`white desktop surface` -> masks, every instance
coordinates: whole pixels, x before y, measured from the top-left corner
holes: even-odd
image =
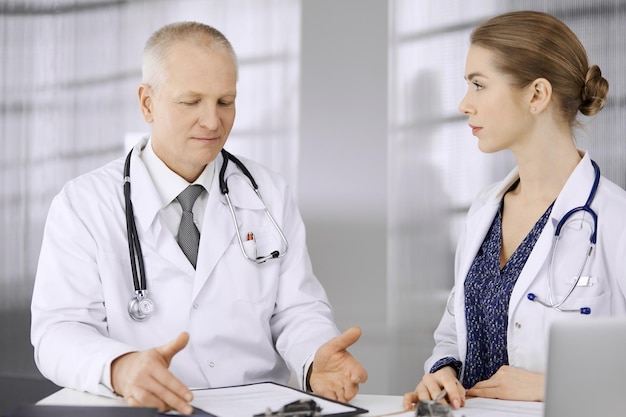
[[[468,400],[465,408],[453,412],[456,417],[541,417],[543,413],[543,403],[508,401],[475,398]],[[362,416],[385,416],[404,417],[413,416],[415,412],[408,412],[402,413],[402,396],[359,394],[349,403],[370,411]],[[41,400],[36,404],[43,405],[66,405],[125,406],[125,401],[119,398],[111,398],[94,395],[69,389],[62,389]]]

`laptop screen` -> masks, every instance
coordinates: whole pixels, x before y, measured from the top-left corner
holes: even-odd
[[[578,314],[575,318],[556,321],[552,324],[550,331],[548,363],[545,390],[545,417],[583,417],[626,416],[626,317],[600,318],[595,319],[591,316],[582,317]]]

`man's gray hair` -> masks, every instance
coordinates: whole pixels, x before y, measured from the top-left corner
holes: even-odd
[[[165,80],[164,62],[171,49],[176,43],[183,42],[192,42],[210,49],[220,49],[227,52],[231,55],[236,67],[237,65],[237,57],[231,44],[225,36],[218,30],[208,25],[202,23],[190,21],[183,21],[169,24],[154,32],[147,41],[144,48],[142,62],[142,83],[149,85],[156,90],[160,87]]]

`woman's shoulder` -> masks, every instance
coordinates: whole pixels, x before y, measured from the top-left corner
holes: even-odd
[[[601,207],[602,210],[617,210],[626,221],[626,191],[624,188],[605,177],[601,177],[598,187],[596,198],[598,203]]]

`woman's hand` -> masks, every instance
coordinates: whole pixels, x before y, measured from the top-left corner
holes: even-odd
[[[543,374],[535,373],[518,368],[504,365],[490,378],[479,382],[467,391],[468,396],[524,401],[544,401],[544,388],[545,380]]]
[[[465,405],[465,401],[466,393],[464,388],[457,378],[456,371],[451,367],[447,366],[433,373],[426,374],[417,386],[414,392],[405,394],[403,398],[403,406],[405,410],[410,410],[420,401],[434,399],[444,388],[447,394],[442,401],[449,403],[455,410]]]

